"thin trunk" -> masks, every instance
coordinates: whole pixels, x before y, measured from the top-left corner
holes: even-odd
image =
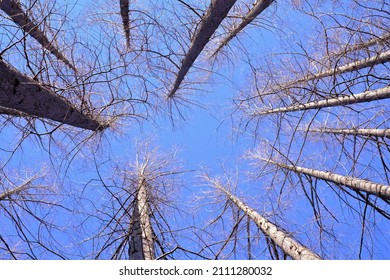
[[[274,242],[288,255],[292,258],[296,260],[322,260],[319,256],[306,247],[300,244],[284,232],[278,229],[278,227],[259,214],[225,189],[217,182],[213,184],[217,189],[221,190],[228,198],[231,201],[240,209],[245,212],[248,217],[253,220],[260,230]]]
[[[171,99],[179,88],[186,75],[196,59],[209,41],[211,37],[222,21],[227,15],[229,11],[237,0],[212,0],[210,5],[206,13],[203,17],[201,21],[200,25],[191,43],[191,45],[183,60],[180,68],[177,74],[176,79],[172,88],[167,97]]]
[[[341,49],[339,52],[334,54],[336,56],[344,55],[344,54],[358,50],[365,49],[367,48],[375,45],[384,43],[390,40],[390,33],[385,33],[384,35],[379,37],[375,37],[367,41],[362,42],[351,46],[346,46],[345,49]]]
[[[221,42],[217,49],[213,54],[212,56],[216,56],[224,46],[228,44],[231,40],[249,24],[267,8],[275,1],[273,0],[258,0],[254,5],[250,11],[246,14],[242,20],[233,30],[229,32],[228,36]]]
[[[6,190],[5,192],[1,193],[0,194],[0,201],[4,200],[15,194],[19,194],[18,193],[23,191],[29,188],[31,183],[32,179],[28,181],[19,186],[14,188],[10,190]]]
[[[0,60],[0,106],[9,109],[19,111],[28,115],[33,116],[50,119],[61,123],[95,131],[107,127],[90,116],[83,113],[64,98],[54,93]]]
[[[137,260],[152,260],[156,259],[154,245],[154,235],[153,230],[150,219],[150,213],[148,195],[145,179],[141,179],[138,187],[132,219],[133,223],[131,224],[132,228],[130,248],[130,259]]]
[[[351,135],[365,137],[373,137],[390,138],[390,129],[357,129],[359,128],[353,129],[346,129],[326,128],[322,128],[318,129],[310,129],[309,132],[319,133],[336,134],[347,135]]]
[[[64,62],[67,66],[76,71],[76,69],[69,61],[49,40],[43,32],[39,29],[37,24],[33,22],[23,10],[19,0],[2,0],[0,3],[0,9],[2,10],[17,24],[24,30],[24,32],[32,36],[36,40],[45,48],[58,58],[60,60]]]
[[[123,27],[126,39],[126,44],[128,51],[130,48],[130,28],[129,9],[129,0],[120,0],[120,11],[122,19]]]
[[[367,102],[389,98],[390,96],[390,85],[380,89],[367,91],[357,94],[332,98],[325,99],[306,103],[273,109],[262,111],[257,111],[251,114],[254,116],[264,115],[276,113],[287,112],[299,111],[313,109],[320,109],[324,108],[329,107],[341,106]]]
[[[273,94],[273,91],[287,90],[288,89],[298,85],[299,84],[306,83],[313,80],[320,79],[333,76],[355,71],[381,64],[385,63],[390,61],[390,50],[385,52],[384,52],[368,58],[356,61],[340,66],[335,67],[324,71],[313,74],[309,74],[301,78],[276,86],[276,88],[272,90],[262,94],[263,96]]]
[[[355,177],[339,175],[332,172],[313,169],[297,166],[290,165],[278,162],[268,159],[261,159],[269,163],[270,163],[299,174],[303,174],[337,184],[338,185],[344,186],[356,191],[360,191],[380,197],[387,199],[390,199],[390,186],[376,183],[366,180],[360,179]]]

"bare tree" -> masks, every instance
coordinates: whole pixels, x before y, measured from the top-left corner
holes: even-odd
[[[8,15],[12,18],[11,19],[23,29],[25,33],[31,35],[35,39],[45,48],[58,58],[58,59],[62,61],[69,67],[75,71],[77,71],[75,67],[69,61],[50,41],[43,32],[39,30],[38,24],[34,23],[29,17],[23,10],[21,4],[19,0],[2,0],[0,3],[0,9],[4,11]]]
[[[173,84],[172,88],[168,94],[168,98],[172,98],[175,94],[187,73],[203,49],[209,41],[211,37],[220,24],[227,15],[229,11],[236,1],[232,0],[226,1],[212,0],[210,5],[208,9],[202,19],[192,40],[191,45],[189,49],[182,60],[180,68],[176,76],[175,82]]]

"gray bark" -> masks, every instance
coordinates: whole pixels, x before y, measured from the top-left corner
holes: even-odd
[[[19,111],[28,115],[33,116],[50,119],[64,124],[68,124],[77,127],[96,131],[107,127],[94,118],[83,113],[64,98],[54,93],[0,60],[0,106],[12,110]]]
[[[251,114],[254,116],[266,115],[276,113],[287,112],[300,111],[312,109],[323,109],[321,108],[340,106],[368,102],[376,100],[386,99],[390,97],[390,85],[380,89],[367,91],[357,94],[332,98],[325,99],[317,101],[309,102],[308,103],[289,106],[262,111],[256,111]]]
[[[309,249],[293,239],[287,234],[283,231],[279,230],[277,226],[269,221],[254,210],[246,205],[241,200],[234,196],[228,191],[222,187],[219,183],[214,183],[215,187],[223,192],[228,198],[231,201],[240,209],[245,212],[248,217],[254,221],[261,231],[271,239],[288,255],[292,258],[296,260],[321,260],[321,257],[316,254]]]
[[[357,178],[349,176],[345,176],[333,173],[328,171],[324,171],[286,164],[267,159],[261,159],[267,162],[288,170],[292,171],[299,174],[304,174],[320,179],[340,185],[344,186],[356,191],[360,191],[375,195],[386,199],[390,199],[390,186],[376,183],[370,181]]]
[[[258,0],[254,5],[252,9],[247,13],[239,24],[231,31],[229,33],[227,37],[223,39],[223,40],[220,44],[217,49],[213,54],[212,56],[214,56],[218,54],[222,48],[226,45],[240,32],[258,16],[274,2],[274,0]]]
[[[28,34],[30,35],[42,45],[46,49],[67,65],[67,66],[76,71],[76,69],[69,61],[49,40],[43,32],[39,29],[37,24],[33,22],[23,10],[21,4],[20,6],[20,1],[14,0],[0,0],[0,9],[2,10],[17,24]]]
[[[150,218],[150,213],[147,188],[145,179],[140,179],[140,180],[136,196],[135,204],[133,212],[131,227],[131,236],[130,247],[129,251],[130,259],[137,260],[152,260],[156,259],[154,245],[154,235],[152,226]]]
[[[176,79],[171,90],[168,95],[168,98],[172,98],[176,92],[179,88],[184,78],[195,61],[206,45],[209,41],[211,37],[222,21],[227,15],[229,11],[232,7],[235,4],[236,0],[212,0],[210,5],[206,13],[203,17],[201,21],[200,25],[192,41],[189,49],[182,61],[181,66],[176,76]]]

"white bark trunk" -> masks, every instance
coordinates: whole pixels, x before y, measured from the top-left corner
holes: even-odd
[[[26,33],[30,35],[36,40],[45,48],[63,62],[69,67],[75,71],[77,70],[62,53],[51,43],[43,32],[39,30],[38,26],[33,22],[23,10],[21,6],[19,1],[15,0],[0,0],[0,9],[4,11],[7,15],[11,17],[11,19],[23,29]]]
[[[261,95],[268,95],[273,94],[274,91],[280,91],[287,90],[300,84],[309,82],[316,79],[320,79],[349,72],[356,71],[366,68],[374,66],[380,64],[385,63],[390,61],[390,50],[368,58],[356,61],[324,71],[313,74],[309,74],[303,77],[277,86],[273,89]]]
[[[240,32],[258,16],[267,8],[269,7],[274,0],[258,0],[254,5],[252,9],[246,14],[242,20],[228,35],[220,44],[217,49],[213,54],[212,56],[213,56],[217,55],[222,48],[226,45]]]
[[[271,160],[261,159],[269,163],[276,165],[285,169],[290,170],[296,173],[304,174],[320,179],[337,184],[344,186],[356,191],[361,191],[381,197],[386,199],[390,199],[390,186],[376,183],[370,181],[348,176],[339,175],[328,171],[324,171],[297,166],[289,165],[283,163],[277,162]]]
[[[90,116],[86,115],[61,96],[57,95],[28,77],[22,74],[4,62],[0,60],[0,106],[22,112],[33,117],[33,116],[50,119],[64,124],[68,124],[73,126],[96,131],[104,128],[105,126]]]
[[[390,138],[390,129],[346,129],[326,128],[322,128],[318,129],[310,129],[309,132],[320,133],[336,134],[349,135],[362,136],[373,137]]]
[[[236,1],[237,0],[212,0],[212,1],[206,13],[203,17],[200,24],[199,28],[194,36],[190,47],[183,60],[180,68],[177,74],[176,79],[174,83],[172,88],[167,97],[171,99],[179,88],[186,75],[196,59],[209,41],[211,37],[222,21],[227,15],[229,11]]]
[[[371,101],[385,99],[390,97],[390,85],[385,87],[377,90],[372,90],[353,95],[343,96],[316,101],[305,103],[307,104],[301,104],[284,107],[262,111],[257,111],[251,114],[254,116],[265,115],[274,113],[289,112],[306,110],[313,109],[318,109],[337,106],[348,105],[359,103],[369,102]]]
[[[306,247],[300,244],[283,231],[279,230],[277,226],[272,223],[259,214],[254,210],[246,205],[240,200],[222,187],[219,183],[214,183],[215,187],[225,193],[229,200],[230,200],[240,209],[245,212],[248,217],[254,221],[261,231],[271,239],[288,255],[292,258],[296,260],[322,260],[319,256]]]

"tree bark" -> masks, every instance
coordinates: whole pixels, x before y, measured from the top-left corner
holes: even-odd
[[[258,0],[254,5],[252,9],[246,14],[242,20],[228,35],[219,45],[217,49],[213,54],[212,56],[216,56],[224,46],[228,44],[231,40],[249,24],[266,9],[271,5],[274,0]]]
[[[268,95],[273,94],[273,91],[287,90],[288,89],[303,83],[306,83],[313,80],[329,77],[363,69],[365,68],[372,67],[379,64],[385,63],[390,61],[390,50],[365,59],[359,60],[340,66],[313,74],[308,74],[301,78],[276,86],[276,88],[263,94],[264,95]]]
[[[240,200],[225,189],[217,182],[215,182],[214,185],[217,189],[221,190],[228,198],[231,201],[240,209],[251,219],[252,219],[262,232],[278,245],[284,252],[292,258],[296,260],[321,260],[321,257],[314,253],[309,249],[307,247],[303,246],[293,239],[286,233],[278,229],[278,227],[259,214],[254,210],[246,205]]]
[[[387,199],[390,199],[390,186],[376,183],[370,181],[348,176],[339,175],[328,171],[324,171],[313,169],[297,166],[290,165],[278,162],[268,159],[260,159],[262,160],[280,167],[294,172],[299,174],[303,174],[307,175],[330,182],[347,187],[353,190],[358,191],[362,191],[380,197]]]
[[[20,1],[14,0],[0,0],[0,9],[4,11],[7,15],[11,17],[11,19],[23,29],[25,33],[29,34],[36,40],[45,48],[58,58],[60,60],[66,64],[67,66],[75,71],[77,71],[76,69],[69,61],[49,40],[43,32],[39,29],[37,24],[33,22],[23,10],[20,4]]]
[[[336,134],[347,135],[351,135],[365,137],[373,137],[390,138],[390,129],[357,129],[359,128],[353,129],[346,129],[326,128],[322,128],[318,129],[310,129],[309,132],[319,133]]]
[[[210,5],[206,13],[203,17],[201,21],[200,25],[191,43],[191,45],[183,60],[182,61],[181,66],[176,76],[176,79],[171,90],[168,95],[168,98],[172,98],[176,92],[179,88],[186,75],[196,59],[209,41],[211,37],[222,21],[225,18],[232,7],[235,4],[236,0],[212,0]]]
[[[77,127],[95,131],[105,128],[106,126],[90,116],[83,113],[64,98],[54,93],[0,60],[0,106],[9,109],[19,111],[28,115],[33,116],[50,119],[64,124],[68,124]]]
[[[136,196],[135,204],[133,212],[131,227],[132,227],[131,231],[130,254],[130,259],[137,260],[152,260],[156,259],[154,245],[154,235],[152,225],[150,219],[150,211],[149,207],[148,194],[146,186],[146,180],[141,178],[139,184]]]
[[[126,40],[126,44],[128,51],[130,48],[130,28],[129,9],[129,0],[120,0],[120,11],[122,19],[123,27],[125,35]]]
[[[320,109],[328,107],[342,106],[373,101],[376,100],[386,99],[390,97],[390,85],[380,89],[367,91],[357,94],[326,99],[306,103],[273,109],[262,111],[257,111],[251,114],[254,116],[266,115],[275,113],[288,112],[299,111],[313,109]]]

